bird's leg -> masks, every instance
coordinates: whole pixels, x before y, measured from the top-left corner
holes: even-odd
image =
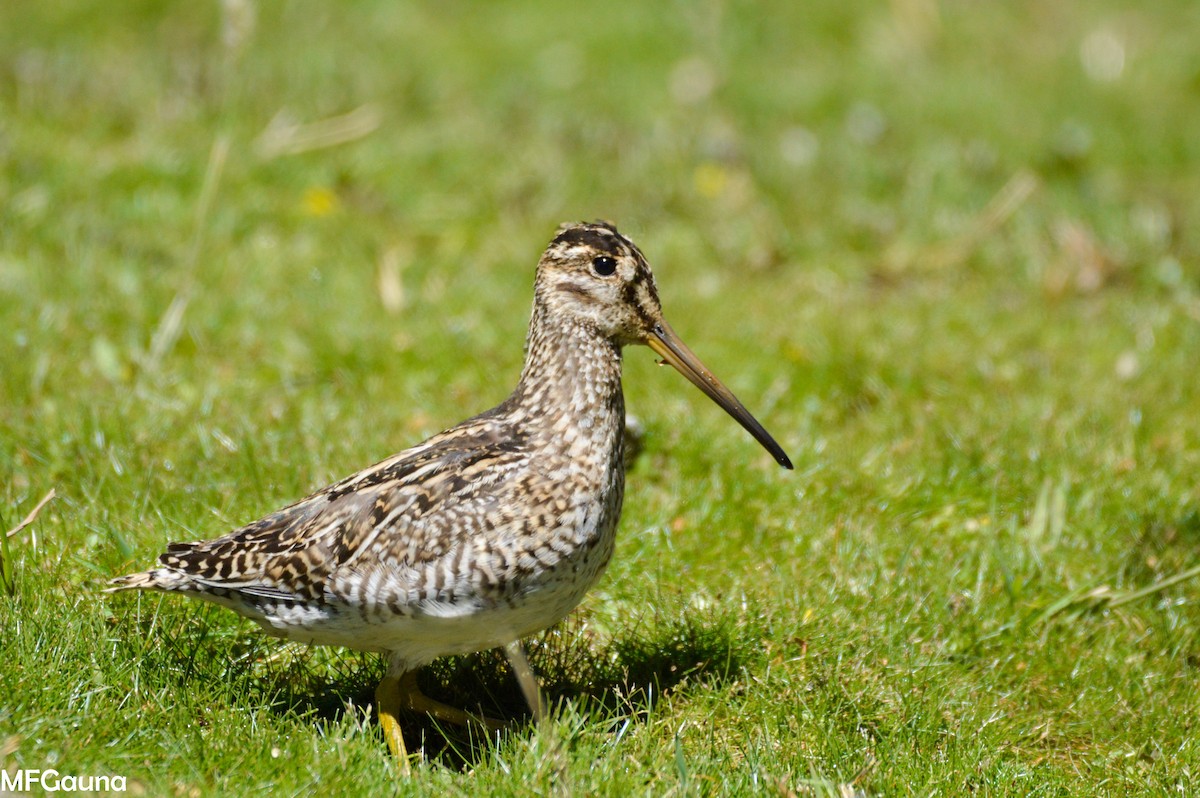
[[[396,756],[402,775],[411,774],[411,765],[397,716],[402,710],[426,714],[438,720],[463,726],[477,725],[491,731],[500,731],[507,725],[503,722],[482,716],[478,716],[435,700],[422,693],[417,682],[417,670],[389,670],[377,687],[375,693],[379,723],[390,750]]]
[[[411,674],[405,673],[395,675],[389,671],[380,682],[375,693],[379,723],[389,747],[397,759],[402,775],[410,775],[411,769],[408,755],[399,724],[396,716],[404,705],[402,695],[401,680]]]
[[[499,731],[506,727],[506,723],[482,716],[478,716],[435,700],[422,693],[417,682],[417,671],[409,671],[400,675],[397,682],[400,706],[413,712],[423,713],[441,721],[462,726],[479,725],[490,731]]]
[[[535,723],[540,724],[546,715],[545,702],[537,681],[520,640],[516,640],[505,646],[505,652],[511,667],[529,707]]]

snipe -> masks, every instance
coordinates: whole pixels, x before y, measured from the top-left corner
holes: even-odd
[[[176,592],[221,604],[257,622],[267,633],[290,640],[384,653],[389,668],[376,693],[380,722],[389,745],[407,771],[408,758],[396,716],[403,708],[457,723],[481,720],[422,695],[414,673],[435,658],[505,645],[556,623],[574,608],[603,571],[612,554],[624,489],[622,347],[645,343],[735,418],[787,469],[792,466],[784,451],[733,395],[688,349],[664,320],[652,273],[639,249],[607,222],[569,224],[560,229],[538,264],[525,364],[517,388],[502,404],[245,527],[213,540],[170,544],[154,569],[113,580],[110,590],[143,589]]]

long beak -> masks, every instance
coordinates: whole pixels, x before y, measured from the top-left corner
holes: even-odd
[[[646,343],[653,350],[741,424],[776,460],[780,465],[788,469],[794,468],[791,461],[779,445],[733,394],[696,356],[682,341],[665,321],[660,320],[655,325]]]

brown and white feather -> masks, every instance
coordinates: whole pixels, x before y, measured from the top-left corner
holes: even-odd
[[[538,263],[524,368],[514,392],[498,406],[251,524],[213,540],[170,544],[155,568],[114,580],[111,590],[142,589],[176,592],[222,604],[257,622],[269,633],[292,640],[384,652],[390,659],[389,673],[401,674],[440,657],[504,645],[557,622],[574,608],[603,572],[612,555],[624,490],[622,347],[647,343],[732,415],[789,469],[789,458],[743,406],[688,350],[664,321],[653,276],[639,249],[607,222],[562,226]]]
[[[638,249],[607,224],[566,227],[544,255],[538,271],[525,366],[516,390],[500,405],[247,526],[213,540],[170,544],[156,568],[114,580],[112,590],[145,589],[178,592],[222,604],[252,619],[272,634],[293,640],[384,652],[414,668],[440,656],[502,645],[551,625],[569,612],[601,574],[611,557],[624,488],[621,336],[599,329],[590,317],[604,307],[582,293],[578,264],[587,264],[597,251],[623,258],[645,298],[658,306],[652,278]],[[582,312],[557,313],[562,299],[570,298]]]

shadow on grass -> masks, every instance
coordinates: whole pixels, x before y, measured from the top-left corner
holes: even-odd
[[[208,701],[262,705],[281,715],[295,715],[313,723],[336,722],[374,706],[374,690],[385,669],[380,657],[347,650],[281,644],[214,606],[180,606],[168,601],[147,601],[109,618],[113,635],[121,640],[122,658],[139,671],[143,681],[180,700],[178,709],[202,717]],[[732,680],[759,651],[760,631],[744,617],[681,610],[668,615],[654,615],[608,642],[600,641],[584,621],[574,618],[525,642],[526,651],[549,708],[568,702],[587,715],[609,719],[614,732],[628,720],[642,720],[662,696],[689,684],[717,685]],[[445,704],[512,723],[510,733],[527,733],[533,718],[503,650],[492,650],[467,656],[442,658],[418,674],[422,691]],[[427,758],[450,768],[470,768],[488,753],[492,742],[475,731],[439,724],[423,716],[409,715],[400,719],[410,751],[423,750]]]
[[[684,618],[646,629],[640,634],[598,646],[576,622],[569,621],[525,643],[527,653],[549,708],[571,701],[583,711],[611,718],[614,733],[628,718],[643,719],[662,696],[689,684],[719,684],[735,677],[758,644],[732,619]],[[444,658],[423,669],[418,680],[426,695],[453,706],[512,723],[508,733],[526,733],[533,718],[503,650],[493,650],[465,656]],[[342,666],[333,673],[316,673],[299,662],[260,684],[264,700],[280,713],[294,713],[318,721],[339,721],[349,712],[374,704],[374,689],[384,671],[381,660],[364,656],[341,657]],[[477,731],[439,724],[424,716],[408,715],[400,718],[409,751],[423,750],[427,758],[449,768],[464,769],[477,765],[492,744]]]

